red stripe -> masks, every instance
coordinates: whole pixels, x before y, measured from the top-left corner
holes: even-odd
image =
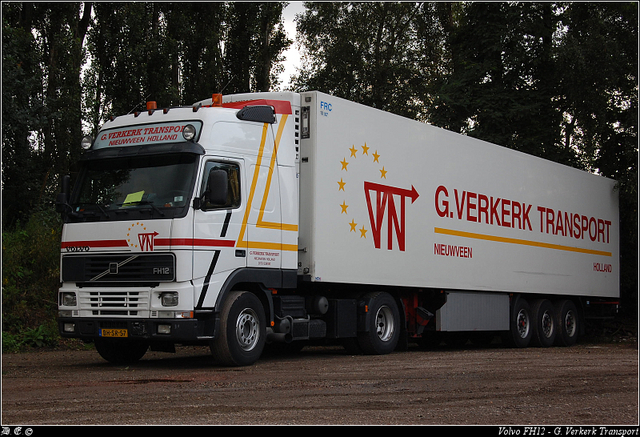
[[[173,238],[156,238],[154,244],[162,246],[187,246],[210,247],[235,247],[235,240],[211,239]],[[126,240],[99,240],[95,241],[79,241],[61,242],[61,248],[85,246],[96,248],[119,247],[128,247]]]
[[[167,238],[155,238],[155,245],[174,246],[196,246],[219,247],[235,247],[235,240],[208,239],[204,239],[178,238],[173,239]]]
[[[242,101],[236,102],[232,102],[224,103],[223,107],[236,109],[240,109],[246,106],[255,105],[264,105],[273,106],[277,114],[292,114],[291,105],[289,101],[274,100],[258,99],[256,100]]]
[[[61,242],[61,248],[84,246],[100,248],[101,247],[128,247],[126,240],[99,240],[97,241],[79,241]]]

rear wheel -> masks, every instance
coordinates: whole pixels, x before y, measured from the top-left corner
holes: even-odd
[[[135,340],[126,340],[102,338],[95,339],[95,345],[96,349],[102,358],[113,364],[132,364],[140,360],[145,354],[149,346],[147,342]]]
[[[391,353],[396,347],[398,343],[400,335],[400,319],[398,307],[393,297],[387,293],[375,293],[365,296],[371,300],[368,311],[370,315],[366,332],[362,332],[358,334],[358,343],[360,347],[365,354],[384,354]]]
[[[248,292],[231,292],[222,306],[220,320],[220,329],[215,338],[211,343],[210,348],[216,363],[227,366],[243,366],[250,365],[258,360],[264,348],[266,336],[266,325],[264,311],[261,303],[256,296]]]
[[[512,305],[512,310],[510,324],[510,328],[507,339],[510,344],[514,347],[523,348],[528,346],[532,337],[532,316],[531,309],[528,303],[524,298],[517,296]]]
[[[557,326],[553,304],[548,299],[541,299],[534,302],[532,306],[533,321],[532,326],[532,340],[534,345],[542,347],[550,347],[554,343],[557,331]]]
[[[558,328],[555,340],[555,344],[559,346],[571,346],[576,343],[579,334],[580,320],[576,306],[571,300],[562,300],[555,303],[555,314],[556,324]]]

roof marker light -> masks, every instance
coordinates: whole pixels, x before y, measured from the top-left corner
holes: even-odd
[[[155,101],[150,101],[146,103],[148,114],[148,115],[152,115],[157,108],[157,105]]]
[[[213,95],[212,93],[212,107],[222,107],[222,94],[218,93],[214,93]]]

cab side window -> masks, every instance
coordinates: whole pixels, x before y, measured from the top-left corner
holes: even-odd
[[[240,188],[240,172],[239,165],[233,163],[213,161],[208,161],[205,166],[203,182],[201,189],[202,209],[204,210],[237,208],[241,205]]]

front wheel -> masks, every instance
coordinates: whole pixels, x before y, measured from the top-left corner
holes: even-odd
[[[211,343],[210,348],[216,363],[227,366],[244,366],[252,364],[258,360],[264,348],[266,337],[266,326],[264,310],[260,301],[256,296],[248,292],[231,292],[222,305],[220,319],[220,329],[215,338]]]
[[[378,355],[391,353],[397,346],[400,336],[400,319],[398,307],[393,297],[387,293],[374,293],[366,296],[370,301],[368,311],[370,316],[368,322],[367,330],[358,334],[358,343],[360,347],[365,354],[374,354]]]

